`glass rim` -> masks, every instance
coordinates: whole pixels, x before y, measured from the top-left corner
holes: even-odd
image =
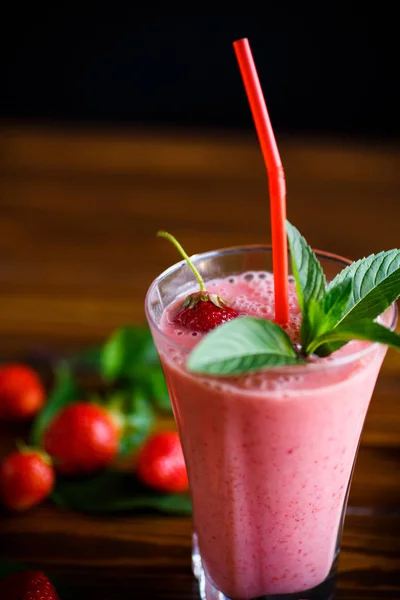
[[[355,351],[337,358],[321,359],[321,362],[311,362],[304,365],[285,365],[263,369],[269,373],[280,372],[300,373],[322,370],[329,368],[344,366],[361,359],[367,356],[383,344],[376,342],[371,342],[368,346],[360,350]],[[173,264],[158,275],[151,283],[146,294],[145,301],[145,312],[148,321],[167,342],[182,350],[188,351],[188,349],[170,338],[160,329],[159,325],[154,319],[150,309],[150,297],[157,284],[171,274],[186,264],[185,259]],[[241,254],[249,252],[267,252],[272,253],[272,244],[250,244],[243,246],[235,246],[227,247],[195,254],[189,257],[195,263],[199,260],[211,259],[222,255],[237,254]],[[317,249],[312,249],[317,257],[335,262],[342,263],[345,267],[355,262],[342,256],[330,252]],[[398,307],[395,301],[387,310],[392,309],[393,315],[389,328],[393,331],[397,323],[398,311]]]

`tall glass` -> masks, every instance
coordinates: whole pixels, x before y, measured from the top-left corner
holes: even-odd
[[[226,381],[195,375],[184,368],[188,350],[166,335],[160,326],[160,319],[164,310],[176,297],[194,290],[193,274],[183,261],[163,272],[151,285],[146,298],[146,314],[165,373],[187,466],[193,503],[193,564],[202,598],[224,600],[276,599],[327,600],[332,597],[343,522],[354,463],[366,414],[380,368],[387,348],[378,344],[367,344],[350,354],[301,366],[287,366],[269,370],[260,376],[240,377]],[[220,250],[198,255],[192,259],[206,281],[252,272],[272,271],[271,248],[265,245]],[[333,255],[316,251],[329,281],[350,262]],[[393,305],[385,314],[385,323],[394,328],[397,314]]]

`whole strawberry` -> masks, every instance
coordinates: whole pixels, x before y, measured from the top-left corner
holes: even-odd
[[[30,570],[25,570],[10,575],[0,580],[0,598],[3,600],[60,600],[54,587],[46,575],[38,571]]]
[[[175,322],[195,332],[205,333],[226,322],[238,316],[237,311],[228,305],[220,296],[203,291],[200,291],[189,295],[185,300],[180,311],[175,315]]]
[[[25,448],[12,453],[3,460],[0,466],[0,497],[1,501],[6,508],[16,511],[22,511],[30,508],[42,502],[45,498],[49,496],[54,486],[55,480],[54,470],[50,459],[44,452],[34,449]]]
[[[119,447],[119,427],[117,422],[106,409],[99,405],[87,402],[77,402],[66,407],[58,414],[50,425],[44,437],[44,448],[53,459],[57,470],[60,474],[72,475],[90,474],[110,465],[116,457]]]
[[[171,234],[161,231],[157,235],[165,238],[173,243],[187,263],[194,274],[199,284],[200,290],[187,296],[181,308],[176,314],[174,319],[176,323],[183,326],[193,332],[206,333],[218,326],[239,316],[239,314],[226,300],[215,294],[210,293],[205,290],[204,282],[200,274],[178,241]]]
[[[188,478],[182,449],[178,434],[175,432],[164,432],[156,434],[149,438],[140,451],[137,458],[136,472],[139,479],[145,484],[159,491],[170,493],[180,493],[188,490]]]
[[[42,383],[38,375],[33,369],[26,365],[15,363],[0,366],[0,419],[5,420],[22,420],[32,418],[43,406],[45,399],[45,391]]]

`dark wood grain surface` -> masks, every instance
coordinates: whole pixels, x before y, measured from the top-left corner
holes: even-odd
[[[144,321],[143,298],[150,281],[163,269],[176,260],[175,250],[154,237],[159,227],[175,233],[190,253],[231,245],[270,241],[270,231],[266,176],[255,136],[239,137],[222,132],[200,135],[131,131],[127,132],[32,130],[3,127],[0,131],[0,356],[4,359],[43,349],[67,352],[102,340],[116,325]],[[0,515],[0,557],[34,563],[76,586],[76,598],[118,599],[133,598],[198,599],[198,592],[190,571],[190,519],[153,516],[87,517],[47,504],[21,516]],[[400,148],[376,145],[357,145],[346,141],[286,139],[279,140],[287,178],[289,218],[298,226],[313,246],[354,258],[400,245]],[[368,415],[355,473],[344,533],[337,598],[341,600],[400,599],[400,356],[389,350]],[[2,427],[0,442],[2,455],[9,449],[16,431]]]

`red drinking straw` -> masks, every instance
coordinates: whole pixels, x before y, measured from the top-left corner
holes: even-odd
[[[285,325],[289,320],[288,283],[288,266],[287,243],[285,226],[286,214],[286,189],[284,171],[270,120],[247,37],[234,42],[233,44],[256,128],[268,175],[269,185],[273,259],[273,267],[275,298],[275,321],[281,325]]]

